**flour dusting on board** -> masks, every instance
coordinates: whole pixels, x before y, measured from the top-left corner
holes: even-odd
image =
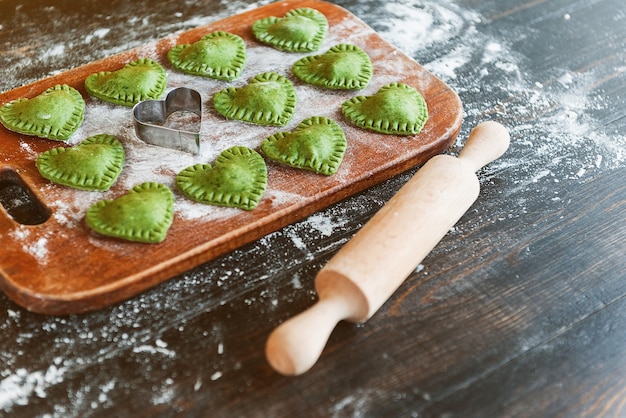
[[[101,193],[84,191],[51,185],[46,196],[55,198],[49,203],[55,220],[68,228],[81,227],[86,210],[99,199],[112,199],[142,182],[160,182],[175,191],[175,176],[185,168],[200,163],[213,163],[221,152],[235,145],[241,145],[258,150],[262,140],[277,132],[292,130],[304,119],[314,116],[325,116],[338,121],[349,140],[349,148],[337,173],[332,177],[333,181],[349,184],[357,168],[353,164],[360,148],[377,149],[380,156],[395,151],[394,157],[405,152],[397,146],[397,142],[372,140],[370,135],[339,118],[341,103],[353,96],[356,92],[320,89],[294,80],[297,97],[297,111],[292,120],[285,127],[267,127],[225,119],[212,109],[212,98],[215,93],[229,86],[240,87],[246,85],[255,75],[270,71],[291,78],[291,66],[305,54],[288,54],[249,40],[246,46],[246,66],[241,76],[233,82],[225,82],[178,72],[165,65],[167,72],[167,87],[164,97],[172,89],[183,86],[200,92],[203,107],[202,118],[200,153],[196,155],[146,144],[135,136],[131,108],[113,105],[91,97],[86,97],[86,109],[83,123],[66,143],[76,145],[92,135],[107,134],[118,137],[124,146],[126,153],[124,168],[117,182],[111,190]],[[357,94],[372,95],[384,85],[400,80],[408,71],[415,71],[414,63],[397,54],[384,55],[384,49],[369,45],[368,40],[373,31],[354,20],[346,19],[332,25],[321,50],[340,43],[350,43],[360,46],[369,54],[378,72],[368,86]],[[179,193],[175,193],[175,216],[187,220],[201,220],[203,226],[215,220],[233,217],[239,214],[239,210],[193,202]],[[291,192],[275,186],[283,183],[273,181],[275,166],[268,163],[268,189],[263,198],[278,208],[289,206],[308,196],[296,193],[302,189],[306,194],[307,186]],[[45,245],[50,238],[33,233],[27,237],[28,254],[46,256]],[[157,60],[159,56],[155,44],[140,47],[138,55]],[[107,241],[98,242],[90,236],[89,241],[100,248],[123,251],[123,247]],[[428,89],[429,78],[418,78],[419,89]],[[173,46],[179,43],[175,34],[164,39]],[[107,32],[101,31],[92,35],[97,38],[106,36]],[[36,155],[28,151],[28,158],[35,159]],[[302,175],[294,171],[294,176]]]

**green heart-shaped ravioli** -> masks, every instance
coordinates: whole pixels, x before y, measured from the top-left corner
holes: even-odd
[[[242,38],[233,34],[221,31],[208,34],[193,44],[185,44],[176,46],[168,51],[168,59],[176,69],[189,74],[198,75],[211,78],[228,81],[236,79],[244,69],[246,61],[246,47]]]
[[[423,96],[413,87],[400,83],[393,83],[383,86],[374,96],[358,96],[344,102],[341,107],[345,117],[355,125],[365,129],[387,134],[410,135],[419,133],[428,119],[427,105]]]
[[[101,134],[87,138],[78,145],[70,148],[59,147],[51,149],[39,155],[36,162],[36,166],[43,177],[58,184],[84,190],[104,191],[110,188],[122,171],[125,155],[124,148],[118,139],[111,135]]]
[[[56,140],[66,140],[73,134],[83,121],[85,107],[85,103],[80,93],[72,87],[65,85],[58,85],[49,88],[39,95],[31,99],[21,98],[5,104],[0,108],[0,121],[9,130],[23,134]]]
[[[267,170],[264,160],[255,150],[242,146],[235,146],[221,152],[213,166],[206,164],[197,164],[181,171],[176,177],[176,184],[185,196],[197,202],[221,206],[235,207],[247,210],[252,210],[257,206],[267,186]]]
[[[128,63],[122,68],[114,72],[106,71],[92,74],[87,77],[85,81],[85,88],[90,95],[111,103],[126,106],[132,106],[141,101],[145,100],[158,99],[163,93],[166,87],[167,74],[160,64],[152,60],[146,58],[142,58]]]
[[[270,17],[258,20],[253,23],[252,30],[257,40],[281,50],[289,52],[309,52],[318,50],[326,35],[328,27],[328,22],[325,16],[317,10],[310,8],[298,8],[290,11],[282,18],[274,17]]]
[[[173,194],[167,186],[154,182],[145,182],[134,187],[127,193],[113,200],[102,200],[89,207],[86,213],[86,224],[92,229],[100,234],[132,241],[150,243],[158,243],[164,240],[173,221],[174,199]]]
[[[256,75],[248,85],[238,88],[230,87],[216,93],[213,97],[214,108],[226,118],[240,120],[260,125],[284,126],[288,123],[294,113],[296,102],[296,93],[293,85],[287,78],[272,72]]]
[[[325,53],[320,55],[304,57],[296,62],[292,67],[294,74],[304,82],[318,86],[333,89],[364,89],[369,83],[373,73],[373,69],[371,61],[368,55],[361,49],[355,45],[347,44],[340,44],[332,47]]]
[[[321,174],[331,175],[336,172],[342,160],[346,150],[347,144],[344,133],[340,126],[334,121],[325,117],[318,116],[307,119],[300,123],[293,132],[279,132],[262,141],[261,149],[266,156],[273,160],[290,166],[314,171]]]

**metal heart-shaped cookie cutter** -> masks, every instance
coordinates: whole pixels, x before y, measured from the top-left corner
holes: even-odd
[[[183,86],[170,91],[164,100],[148,100],[137,103],[133,109],[135,133],[143,142],[154,145],[196,154],[200,154],[200,132],[202,117],[202,102],[200,94],[195,90]],[[200,121],[197,125],[197,130],[177,129],[163,125],[169,116],[178,111],[191,112],[199,116]]]

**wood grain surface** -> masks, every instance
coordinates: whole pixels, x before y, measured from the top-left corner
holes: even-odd
[[[337,0],[344,7],[458,93],[464,106],[463,127],[448,154],[457,155],[472,127],[485,120],[496,120],[511,129],[511,146],[505,155],[478,173],[482,192],[474,205],[380,310],[363,325],[340,322],[316,366],[300,377],[286,378],[273,371],[262,354],[268,335],[279,324],[316,303],[313,278],[328,261],[418,170],[412,169],[336,203],[275,232],[189,270],[133,298],[93,312],[59,317],[31,313],[0,293],[0,417],[448,417],[617,418],[626,415],[626,110],[626,4],[621,0],[424,0],[393,2],[377,0]],[[118,53],[252,9],[268,2],[199,0],[192,1],[0,0],[0,90],[5,92]]]
[[[69,84],[88,98],[83,82],[89,74],[120,69],[129,61],[148,56],[170,69],[170,79],[175,78],[165,56],[173,45],[193,43],[208,33],[223,30],[241,36],[247,42],[247,69],[241,78],[245,79],[271,70],[290,76],[290,63],[306,54],[287,54],[256,43],[250,31],[253,21],[270,16],[283,16],[290,10],[300,7],[314,7],[328,17],[330,33],[325,46],[341,43],[359,44],[370,56],[375,68],[372,82],[367,90],[344,94],[307,88],[297,81],[299,100],[293,121],[286,127],[253,129],[242,121],[229,124],[214,115],[208,98],[204,97],[204,123],[209,126],[202,134],[202,146],[220,151],[233,144],[248,145],[247,138],[254,135],[252,148],[258,149],[261,140],[276,132],[292,130],[311,111],[340,121],[350,144],[337,175],[325,176],[270,164],[268,168],[268,190],[255,210],[206,209],[206,214],[189,216],[181,206],[193,204],[192,212],[203,211],[202,204],[180,201],[187,199],[178,193],[174,222],[164,243],[145,245],[97,236],[88,229],[81,218],[89,204],[94,203],[94,194],[52,184],[38,174],[34,161],[36,155],[60,144],[10,132],[2,126],[0,133],[3,159],[0,170],[18,175],[51,213],[47,222],[25,227],[6,214],[0,218],[1,245],[4,249],[0,256],[1,288],[16,302],[35,312],[49,314],[77,313],[95,309],[123,300],[206,261],[246,244],[344,198],[404,171],[443,151],[452,143],[461,127],[462,106],[456,93],[410,58],[385,41],[352,14],[330,3],[314,1],[291,1],[271,4],[125,52],[87,64],[0,95],[0,104],[23,97],[30,98],[57,84]],[[404,137],[372,133],[351,127],[340,115],[341,102],[355,95],[370,95],[389,82],[401,82],[412,86],[424,94],[429,110],[429,119],[420,134]],[[203,154],[191,163],[185,154],[163,149],[161,153],[135,139],[132,133],[109,121],[103,133],[118,136],[126,147],[125,169],[132,170],[135,164],[153,164],[151,177],[129,175],[127,181],[119,181],[99,199],[112,199],[125,193],[136,184],[146,181],[163,181],[175,191],[174,174],[189,165],[213,162]],[[96,108],[93,100],[88,100],[83,132],[89,132],[92,125],[113,119],[111,106]],[[231,84],[201,82],[190,76],[177,81],[186,87],[195,80],[206,96]],[[122,125],[133,125],[129,109],[127,113]],[[68,257],[74,267],[67,271]],[[221,131],[220,124],[233,127]],[[76,219],[68,222],[68,212]],[[41,247],[35,254],[30,248]]]

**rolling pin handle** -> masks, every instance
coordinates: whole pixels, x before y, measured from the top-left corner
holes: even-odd
[[[499,123],[492,121],[487,121],[479,124],[472,130],[464,146],[459,155],[459,159],[471,164],[474,172],[503,155],[509,146],[510,140],[508,129]]]
[[[330,335],[339,321],[353,316],[353,305],[348,298],[337,296],[330,296],[326,298],[321,297],[312,307],[286,321],[277,327],[271,334],[266,343],[266,357],[271,366],[278,372],[286,376],[300,375],[310,369],[316,362],[323,350]]]

